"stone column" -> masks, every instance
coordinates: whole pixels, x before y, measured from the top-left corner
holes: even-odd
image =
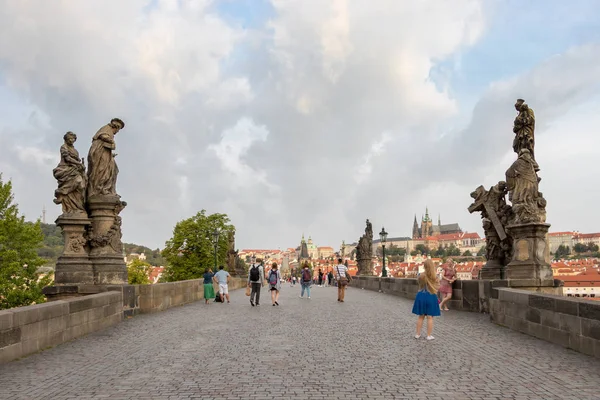
[[[505,273],[505,268],[500,261],[496,259],[492,259],[487,261],[485,265],[482,268],[479,273],[479,279],[488,280],[497,280],[504,279]]]
[[[507,227],[508,232],[513,238],[513,254],[512,261],[506,266],[506,279],[508,279],[510,287],[533,287],[548,286],[552,287],[554,285],[553,274],[550,263],[550,259],[549,246],[547,240],[547,235],[550,224],[542,223],[527,223],[523,224],[511,225]]]
[[[91,223],[86,214],[75,214],[73,215],[61,216],[57,218],[56,223],[62,229],[64,240],[64,248],[63,253],[57,260],[55,271],[55,285],[61,285],[86,284],[94,284],[94,278],[93,267],[88,255],[88,249],[86,245],[86,229]]]
[[[120,211],[126,206],[126,203],[121,201],[119,196],[113,195],[97,195],[88,198],[88,206],[92,223],[89,240],[90,248],[90,259],[94,267],[94,272],[95,284],[100,285],[125,284],[128,282],[127,269],[122,251],[121,232],[121,218],[119,215]]]

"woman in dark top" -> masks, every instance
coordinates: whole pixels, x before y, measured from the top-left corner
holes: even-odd
[[[212,270],[211,268],[207,268],[206,270],[205,268],[205,273],[203,274],[204,282],[204,292],[205,304],[209,304],[209,299],[213,299],[215,298],[215,294],[213,284],[213,279],[214,275]]]

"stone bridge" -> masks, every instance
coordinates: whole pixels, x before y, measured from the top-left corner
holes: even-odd
[[[267,291],[263,290],[260,307],[251,307],[242,289],[232,291],[231,304],[205,303],[201,300],[201,284],[197,281],[137,287],[0,312],[0,399],[8,399],[340,399],[600,399],[600,304],[502,288],[492,288],[488,304],[490,314],[463,311],[468,298],[466,287],[455,287],[454,309],[435,319],[434,341],[414,340],[415,318],[411,313],[414,280],[360,278],[348,290],[345,303],[336,302],[336,287],[312,287],[311,299],[299,298],[300,286],[283,285],[279,307],[271,306]],[[127,303],[133,293],[134,304]]]

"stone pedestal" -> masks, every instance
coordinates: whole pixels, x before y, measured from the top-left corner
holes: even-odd
[[[488,280],[500,280],[505,278],[505,266],[498,260],[488,260],[479,273],[479,279]]]
[[[86,229],[91,223],[86,214],[82,213],[58,217],[56,221],[57,226],[61,227],[64,239],[64,248],[63,253],[57,260],[55,271],[55,285],[66,285],[83,283],[88,284],[94,284],[94,278],[93,267],[88,255],[88,249],[86,245]]]
[[[88,198],[88,206],[92,225],[89,240],[90,248],[89,258],[93,265],[94,269],[95,284],[102,285],[107,285],[124,284],[128,282],[127,269],[124,259],[121,238],[121,218],[119,215],[120,211],[126,206],[126,203],[121,201],[119,196],[109,195],[99,195]]]
[[[513,256],[511,261],[506,268],[506,278],[510,283],[510,287],[529,287],[554,286],[553,274],[550,263],[550,259],[549,246],[547,240],[547,235],[550,224],[542,223],[529,223],[523,224],[507,226],[507,230],[513,239]]]
[[[357,274],[363,276],[372,276],[374,275],[373,270],[373,263],[371,258],[367,259],[361,259],[357,260],[357,264],[358,270]]]

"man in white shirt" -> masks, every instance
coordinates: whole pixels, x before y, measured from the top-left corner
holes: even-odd
[[[344,302],[345,292],[346,287],[351,279],[347,266],[343,264],[343,259],[338,257],[338,264],[334,270],[334,275],[336,278],[338,286],[338,302]]]
[[[213,279],[219,286],[219,295],[222,303],[224,303],[225,298],[227,299],[227,303],[230,303],[230,299],[228,291],[228,283],[230,279],[230,274],[224,270],[224,266],[221,265],[218,272],[214,275]]]

